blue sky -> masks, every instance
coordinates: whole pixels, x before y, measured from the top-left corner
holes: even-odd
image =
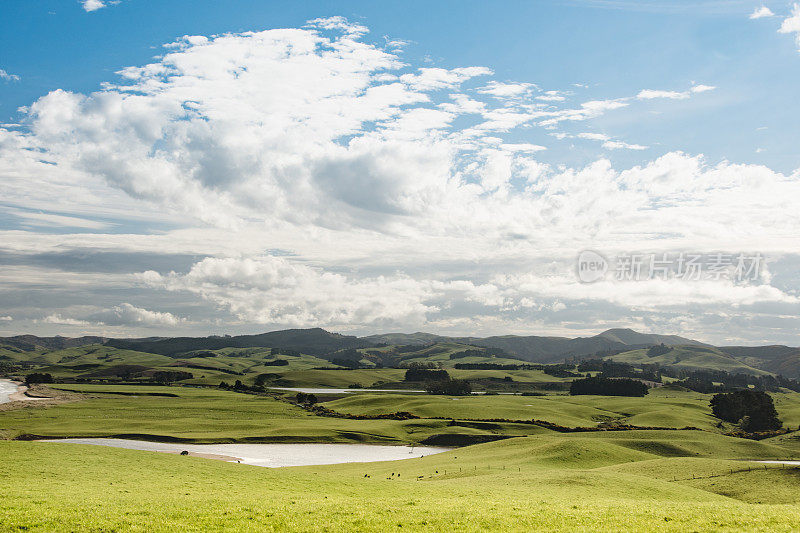
[[[222,6],[218,2],[180,1],[164,2],[129,0],[87,14],[78,1],[17,1],[5,2],[0,30],[3,69],[20,77],[19,82],[0,85],[2,119],[13,123],[17,118],[16,109],[57,88],[89,93],[113,78],[119,67],[149,62],[163,44],[186,34],[206,35],[299,26],[316,17],[342,15],[370,27],[370,40],[380,41],[385,37],[411,41],[403,56],[410,61],[433,60],[433,64],[446,68],[468,65],[490,65],[498,78],[537,83],[545,87],[564,88],[576,83],[591,85],[584,93],[596,97],[611,98],[650,87],[680,91],[694,81],[719,87],[710,101],[650,106],[653,116],[644,121],[639,110],[615,114],[596,123],[599,130],[639,140],[641,144],[702,153],[710,158],[767,164],[786,173],[800,166],[800,130],[795,125],[800,119],[795,100],[800,73],[796,66],[800,56],[790,37],[776,32],[791,5],[781,2],[721,1],[693,2],[594,2],[590,1],[486,2],[236,2]],[[579,147],[552,151],[553,159],[589,162],[594,154]],[[747,17],[759,6],[768,5],[778,16],[754,20]],[[614,158],[629,163],[645,154],[615,153]]]
[[[10,1],[0,7],[0,261],[7,267],[0,279],[0,333],[140,335],[263,331],[282,327],[317,326],[356,333],[421,329],[454,334],[512,333],[579,335],[619,326],[686,335],[719,343],[795,342],[800,303],[794,207],[799,199],[800,111],[796,96],[800,72],[800,7],[790,2],[711,1],[369,2]],[[611,258],[636,253],[762,254],[766,268],[757,280],[602,282],[587,287],[574,278],[575,256],[587,248]]]

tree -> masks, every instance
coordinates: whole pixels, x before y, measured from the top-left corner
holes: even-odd
[[[640,381],[632,379],[620,378],[590,377],[573,381],[570,387],[570,395],[597,395],[620,396],[642,397],[648,394],[648,387]]]
[[[412,367],[407,370],[405,376],[405,381],[419,382],[424,381],[446,381],[451,378],[446,370],[438,369],[432,369]]]
[[[25,383],[31,385],[29,384],[48,383],[54,383],[54,379],[52,375],[48,373],[31,373],[26,376]]]
[[[316,396],[312,393],[308,394],[303,392],[298,392],[295,397],[296,402],[299,404],[306,404],[311,405],[316,404],[318,400]]]
[[[743,431],[750,432],[776,430],[782,427],[782,423],[779,419],[770,395],[762,391],[746,389],[732,392],[715,394],[709,402],[714,416],[725,421],[739,424]]]
[[[663,343],[659,345],[655,345],[650,347],[647,351],[647,357],[656,357],[668,353],[673,349],[671,347],[667,346]]]

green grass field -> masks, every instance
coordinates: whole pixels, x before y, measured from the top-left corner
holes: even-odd
[[[155,453],[56,443],[0,442],[0,476],[4,479],[0,509],[0,531],[104,530],[165,531],[181,530],[282,531],[358,531],[607,530],[709,531],[714,530],[792,531],[800,518],[800,477],[797,469],[768,468],[740,460],[782,456],[781,448],[702,432],[636,432],[622,437],[605,434],[589,436],[540,435],[468,447],[429,457],[395,462],[270,469]],[[676,446],[693,456],[674,457]]]
[[[543,395],[475,395],[459,397],[390,392],[319,395],[323,405],[341,414],[374,416],[406,410],[422,418],[405,420],[375,419],[362,420],[318,416],[288,401],[295,394],[251,395],[209,387],[62,383],[51,386],[72,396],[61,403],[6,405],[0,411],[0,446],[0,531],[36,530],[141,531],[379,531],[394,530],[437,531],[530,530],[792,531],[800,518],[800,469],[752,462],[756,460],[800,458],[799,431],[759,441],[723,436],[734,427],[711,416],[709,395],[657,387],[644,397],[571,396],[554,391]],[[252,383],[258,373],[278,373],[282,386],[343,387],[402,381],[404,369],[320,370],[330,363],[310,356],[278,356],[291,362],[281,367],[263,365],[275,357],[261,349],[223,349],[213,357],[174,358],[102,347],[84,347],[38,354],[40,367],[69,378],[126,364],[158,369],[191,371],[196,377],[188,383],[215,385],[220,381]],[[294,442],[407,444],[504,440],[462,447],[442,454],[394,462],[269,469],[191,457],[63,443],[21,442],[18,437],[113,437],[186,442]],[[538,371],[460,370],[447,367],[453,377],[535,383],[563,381]],[[541,420],[568,427],[622,424],[676,428],[695,427],[699,430],[645,430],[560,433],[537,425],[486,420]],[[800,424],[800,393],[773,393],[780,419],[792,430]]]

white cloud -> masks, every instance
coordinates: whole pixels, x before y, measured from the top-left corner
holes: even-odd
[[[774,13],[766,6],[762,5],[754,10],[749,16],[750,19],[758,19],[768,17],[773,17]]]
[[[485,86],[477,90],[479,93],[486,94],[503,99],[520,97],[529,94],[535,86],[534,84],[526,83],[516,83],[500,82],[492,80]]]
[[[716,89],[716,87],[714,86],[705,85],[701,84],[697,84],[699,85],[695,85],[690,89],[692,93],[699,93],[711,91]]]
[[[343,32],[352,37],[358,37],[370,32],[367,27],[350,21],[344,17],[340,16],[331,16],[333,17],[319,18],[308,21],[307,26],[327,30],[338,30]]]
[[[243,259],[223,259],[209,258],[195,264],[187,274],[172,274],[163,276],[151,271],[143,273],[141,279],[150,285],[173,291],[179,290],[192,292],[228,310],[242,320],[256,323],[294,325],[324,324],[345,327],[356,325],[379,325],[410,321],[423,322],[426,313],[436,309],[422,302],[432,293],[423,283],[401,276],[372,278],[353,280],[343,275],[296,263],[280,257],[263,256]]]
[[[20,77],[16,75],[8,73],[8,72],[2,69],[0,69],[0,80],[9,81],[19,81]]]
[[[283,29],[216,36],[186,36],[173,43],[152,64],[120,70],[122,81],[87,95],[56,90],[29,106],[21,128],[0,129],[0,195],[28,224],[0,230],[1,251],[21,261],[0,271],[0,284],[21,289],[32,286],[107,299],[90,309],[48,309],[49,323],[81,327],[89,322],[114,327],[179,329],[200,328],[194,314],[199,300],[225,323],[371,329],[445,327],[470,335],[474,328],[494,328],[490,332],[555,328],[554,323],[602,324],[611,319],[632,322],[646,303],[666,297],[675,311],[648,310],[666,325],[688,316],[699,321],[716,305],[796,305],[784,287],[767,285],[750,288],[704,285],[696,298],[670,286],[610,284],[587,289],[574,280],[574,255],[586,247],[612,253],[628,250],[759,250],[778,258],[794,252],[800,224],[794,215],[800,180],[763,166],[708,162],[702,157],[673,152],[629,168],[615,168],[600,149],[644,150],[606,134],[551,132],[554,126],[578,122],[583,130],[606,128],[590,121],[631,104],[635,97],[589,99],[577,104],[535,100],[540,90],[532,84],[475,79],[492,73],[487,67],[415,68],[385,49],[359,40],[366,30],[343,19],[323,19],[304,29]],[[142,275],[75,272],[39,264],[22,266],[27,259],[74,250],[182,255],[197,258]],[[544,164],[538,140],[546,136],[587,139],[600,155],[581,166]],[[52,234],[44,224],[78,227],[96,231]],[[147,309],[118,303],[147,301],[136,290],[154,297]],[[696,84],[680,95],[711,90]],[[21,317],[25,309],[6,308],[2,311]],[[675,294],[698,305],[682,307]],[[264,254],[269,250],[283,250],[284,258]]]
[[[610,139],[610,137],[604,134],[596,133],[585,132],[577,134],[577,138],[587,139],[591,140],[606,141]]]
[[[167,312],[154,311],[143,308],[137,307],[129,303],[123,303],[105,311],[92,316],[96,321],[103,324],[114,326],[177,326],[185,320]]]
[[[86,321],[68,317],[63,317],[61,314],[55,313],[42,318],[41,322],[48,324],[58,325],[73,326],[89,326],[93,323]]]
[[[416,90],[427,91],[443,89],[456,87],[468,79],[479,76],[483,76],[492,74],[492,70],[482,67],[469,67],[465,68],[456,68],[451,70],[439,68],[420,68],[416,74],[403,74],[399,79]]]
[[[692,94],[701,93],[716,90],[715,86],[700,84],[695,84],[687,91],[676,91],[656,90],[646,89],[642,90],[637,94],[636,98],[640,100],[665,99],[681,100],[690,98]]]
[[[794,33],[797,45],[800,47],[800,4],[793,4],[790,16],[784,19],[779,29],[779,33]]]
[[[649,147],[647,146],[636,144],[631,144],[620,141],[614,140],[608,140],[603,143],[602,146],[607,149],[617,149],[640,150],[645,150]]]
[[[13,321],[13,319],[11,316],[5,315],[7,316],[0,316],[0,321],[6,321],[4,322]]]
[[[689,94],[685,92],[646,89],[639,92],[636,97],[641,100],[658,99],[662,98],[669,99],[684,99],[689,98]]]
[[[553,134],[558,138],[564,138],[575,137],[590,140],[602,141],[602,147],[611,150],[617,149],[644,150],[648,148],[647,146],[625,143],[625,142],[613,139],[607,135],[598,133],[584,132],[574,136],[561,133],[562,134]]]
[[[79,228],[100,230],[110,228],[113,224],[88,219],[40,212],[30,212],[17,209],[6,209],[5,212],[23,219],[25,225],[47,227],[56,227]]]
[[[87,12],[92,12],[98,10],[107,6],[109,4],[103,0],[82,0],[82,5],[83,9]]]

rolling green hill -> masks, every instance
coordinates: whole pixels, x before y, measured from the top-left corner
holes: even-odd
[[[756,375],[768,374],[768,372],[747,365],[716,348],[703,346],[673,346],[668,352],[658,355],[648,355],[648,349],[637,349],[605,357],[612,360],[636,365],[657,363],[659,365],[690,369],[699,369],[720,370],[732,373],[744,373]]]

